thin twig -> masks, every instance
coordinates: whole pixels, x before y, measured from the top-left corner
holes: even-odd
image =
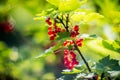
[[[67,28],[63,21],[63,19],[62,19],[57,16],[56,18],[60,21],[66,30],[68,32],[69,32],[68,27]]]
[[[69,14],[67,14],[66,19],[66,27],[68,28],[69,16]]]
[[[87,62],[82,54],[74,40],[73,39],[74,46],[80,55],[85,64],[87,68],[90,73],[92,72]]]

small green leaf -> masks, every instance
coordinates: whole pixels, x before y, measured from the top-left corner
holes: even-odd
[[[43,11],[40,13],[35,15],[37,16],[33,19],[36,20],[45,20],[46,16],[45,18],[46,14],[46,13],[47,12]]]
[[[112,41],[108,40],[103,40],[102,42],[104,46],[105,47],[111,50],[115,50],[114,49],[112,45]]]
[[[103,40],[102,42],[105,48],[109,48],[107,49],[113,50],[117,52],[120,52],[120,46],[118,42],[117,41],[109,40]]]
[[[59,0],[47,0],[49,3],[57,7],[58,7],[59,3]]]
[[[73,74],[80,73],[82,71],[74,68],[72,69],[74,70],[63,70],[62,74]]]
[[[55,47],[52,47],[50,48],[46,50],[44,50],[46,51],[35,58],[43,58],[47,56],[52,53],[53,53],[53,50],[51,50]]]
[[[103,72],[104,71],[113,70],[114,71],[118,71],[119,70],[120,72],[120,67],[118,62],[120,61],[114,59],[110,59],[110,56],[106,56],[108,57],[105,57],[98,61],[100,62],[96,63],[96,69],[97,69]]]
[[[49,55],[50,54],[54,53],[54,51],[60,48],[62,43],[58,42],[58,44],[54,45],[55,46],[48,48],[50,49],[45,50],[44,53],[43,53],[36,57],[37,58],[43,58]]]
[[[75,9],[79,8],[80,4],[79,5],[79,0],[61,0],[58,8],[59,8],[59,10],[64,12],[67,11],[75,10]]]

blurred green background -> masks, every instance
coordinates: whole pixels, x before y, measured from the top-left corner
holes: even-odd
[[[51,54],[43,59],[37,59],[35,58],[44,52],[44,51],[54,44],[54,42],[50,42],[47,33],[47,25],[45,25],[45,21],[37,21],[32,18],[35,18],[37,13],[41,13],[43,9],[44,10],[48,9],[52,7],[49,3],[44,0],[0,0],[0,80],[54,80],[62,75],[61,71],[66,68],[64,67],[62,62],[61,55],[57,55]],[[88,2],[84,5],[80,7],[82,8],[89,9],[95,12],[97,12],[104,16],[104,19],[94,24],[94,22],[87,24],[81,25],[81,35],[82,33],[91,34],[95,34],[105,39],[118,40],[119,42],[120,38],[120,0],[88,0]],[[103,54],[102,54],[98,51],[93,49],[93,50],[88,46],[83,46],[82,50],[87,59],[92,59],[88,56],[94,57],[93,61],[96,60],[100,59]],[[1,27],[5,25],[5,28]],[[97,56],[93,54],[98,54]],[[90,52],[92,53],[87,53]]]

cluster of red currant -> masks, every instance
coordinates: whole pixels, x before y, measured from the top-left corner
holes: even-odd
[[[49,26],[48,29],[48,34],[50,38],[50,40],[54,40],[57,34],[57,33],[62,32],[66,31],[64,30],[66,29],[62,29],[57,26],[55,20],[53,24],[50,18],[48,18],[47,17],[46,22]]]
[[[65,67],[67,67],[69,69],[73,69],[74,67],[74,65],[78,65],[79,63],[76,59],[76,55],[73,50],[69,50],[65,49],[64,52],[64,63]]]
[[[73,42],[73,40],[68,40],[64,41],[63,45],[64,47],[68,47],[71,46],[71,49],[65,49],[64,52],[64,63],[65,67],[69,69],[73,69],[75,65],[78,65],[79,63],[76,59],[76,55],[74,51],[73,52],[74,48],[74,45],[81,47],[82,45],[83,38],[82,40],[81,38],[77,39],[75,38]],[[50,38],[50,40],[54,40],[57,35],[57,33],[61,32],[65,32],[66,31],[70,33],[70,37],[73,38],[75,37],[79,34],[78,30],[79,32],[79,26],[77,25],[73,26],[73,28],[71,29],[68,28],[66,24],[66,27],[64,23],[63,22],[64,21],[61,21],[62,19],[58,18],[56,19],[59,19],[61,22],[61,24],[63,24],[64,28],[64,29],[58,27],[55,20],[53,22],[49,17],[48,19],[47,17],[46,22],[49,26],[48,27],[48,34]]]
[[[79,33],[78,30],[79,32],[79,26],[77,25],[76,24],[73,28],[73,29],[70,34],[71,39],[72,38],[76,37]]]
[[[70,51],[66,49],[64,51],[64,62],[65,68],[66,66],[69,70],[70,69],[74,68],[74,65],[78,65],[78,61],[76,59],[76,54],[72,51],[74,50],[70,50]],[[66,47],[70,46],[74,46],[74,42],[71,40],[66,40],[63,44],[63,46],[68,46]],[[82,43],[83,39],[79,38],[81,39],[77,39],[75,42],[77,46],[81,47],[82,45]]]
[[[72,40],[66,40],[65,42],[64,40],[63,46],[72,46],[74,44]],[[77,39],[76,38],[75,42],[77,45],[77,46],[81,47],[82,45],[83,39],[81,38]]]

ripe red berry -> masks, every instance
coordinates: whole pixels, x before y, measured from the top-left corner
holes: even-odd
[[[54,40],[55,36],[53,35],[51,35],[50,38],[50,40]]]
[[[53,34],[53,31],[48,31],[48,35],[49,35]]]
[[[76,58],[76,54],[72,51],[70,51],[70,54],[72,59]]]
[[[80,43],[76,44],[80,47],[82,46],[82,43]]]
[[[83,39],[81,38],[80,38],[76,40],[76,44],[80,47],[82,46]]]
[[[71,31],[70,36],[71,37],[76,37],[76,31]]]
[[[52,22],[48,22],[48,25],[52,25]]]
[[[72,62],[73,64],[78,65],[80,63],[74,58],[73,57]]]
[[[52,25],[52,21],[51,23],[50,18],[48,18],[47,17],[46,22],[48,25]]]
[[[48,29],[48,31],[52,31],[52,26],[49,26]]]
[[[73,44],[73,41],[71,40],[66,40],[63,44],[63,46],[69,46]]]
[[[46,19],[46,22],[49,22],[50,21],[50,17]]]
[[[73,69],[74,68],[74,64],[70,63],[68,67],[68,69]]]
[[[78,31],[79,30],[79,26],[77,25],[74,26],[74,31]]]
[[[70,50],[65,49],[64,51],[64,55],[68,55],[69,51]]]

